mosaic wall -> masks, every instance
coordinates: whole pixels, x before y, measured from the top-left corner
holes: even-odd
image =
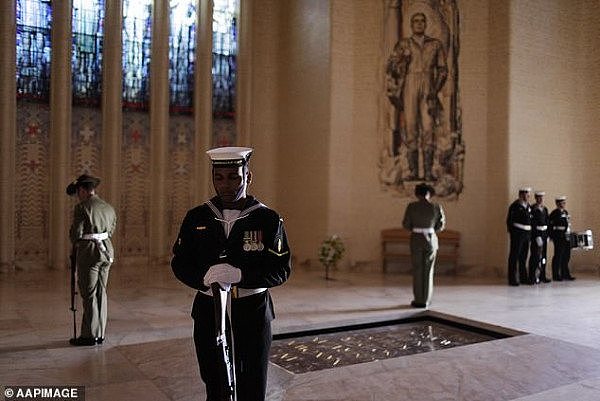
[[[234,146],[236,138],[236,123],[235,119],[231,118],[214,118],[213,123],[213,146],[215,147]]]
[[[48,215],[50,175],[49,166],[49,110],[47,105],[34,103],[18,102],[17,114],[16,156],[15,198],[15,256],[18,263],[32,263],[46,265],[48,258],[49,215]]]
[[[149,176],[150,154],[149,143],[150,123],[149,114],[129,111],[123,113],[123,134],[121,162],[122,169],[120,213],[119,215],[118,230],[120,234],[120,245],[119,254],[123,256],[148,256],[148,243],[149,229],[148,225],[149,209],[149,193],[150,183]]]
[[[101,110],[96,108],[74,107],[72,111],[71,166],[71,176],[74,178],[82,174],[90,174],[96,176],[100,175],[101,168],[100,164],[101,158],[101,145],[102,121]]]
[[[452,199],[457,197],[463,190],[463,171],[465,148],[463,140],[458,68],[459,44],[459,12],[456,0],[385,0],[384,39],[384,59],[382,71],[385,75],[382,91],[382,147],[380,157],[380,180],[383,189],[411,197],[417,183],[426,181],[435,188],[436,195]]]
[[[169,229],[169,240],[174,240],[177,236],[182,221],[186,213],[193,206],[189,185],[193,173],[194,125],[194,121],[193,116],[176,116],[174,115],[170,117],[169,128],[170,135],[169,140],[169,153],[170,157],[169,164],[169,177],[167,187],[167,194],[169,201],[168,219]]]

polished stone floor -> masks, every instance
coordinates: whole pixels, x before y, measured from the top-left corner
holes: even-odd
[[[527,333],[519,336],[429,352],[297,374],[274,365],[270,366],[268,400],[522,400],[600,400],[600,277],[580,274],[577,281],[508,288],[504,279],[478,279],[444,276],[437,277],[431,312],[456,316],[477,324],[502,327]],[[109,283],[109,322],[106,342],[103,346],[75,348],[68,345],[72,324],[69,304],[68,271],[33,271],[0,274],[0,385],[86,385],[86,400],[203,400],[204,389],[199,379],[191,337],[190,306],[195,292],[175,281],[168,266],[114,266]],[[423,312],[409,306],[412,290],[409,276],[368,272],[334,272],[335,280],[325,281],[321,272],[297,268],[288,284],[272,290],[277,314],[273,332],[280,333],[410,317]]]

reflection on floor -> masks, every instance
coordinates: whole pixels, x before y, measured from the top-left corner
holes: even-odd
[[[528,400],[600,400],[600,283],[597,276],[579,276],[577,281],[508,288],[504,279],[476,280],[459,277],[437,277],[432,310],[526,332],[530,334],[430,352],[295,374],[274,364],[270,365],[268,400]],[[72,328],[69,300],[67,271],[37,271],[0,274],[0,385],[86,385],[86,400],[203,400],[204,390],[199,378],[191,337],[190,307],[195,293],[173,279],[168,266],[114,266],[109,283],[109,322],[106,341],[102,346],[77,348],[67,345]],[[274,333],[280,333],[411,317],[421,312],[409,306],[412,291],[410,277],[392,274],[335,272],[336,281],[323,281],[322,272],[296,270],[288,284],[273,290],[277,318],[274,322]]]

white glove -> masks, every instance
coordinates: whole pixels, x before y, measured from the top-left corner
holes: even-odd
[[[535,238],[536,244],[539,246],[537,247],[542,247],[543,245],[543,241],[541,237],[539,236]]]
[[[219,286],[226,292],[229,292],[231,289],[231,284],[222,282],[218,282]]]
[[[217,282],[221,284],[221,286],[229,286],[233,283],[241,282],[241,270],[229,264],[225,263],[222,263],[211,266],[205,275],[203,279],[204,285],[209,287],[212,283]]]

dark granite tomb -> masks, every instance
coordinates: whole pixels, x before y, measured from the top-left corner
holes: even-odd
[[[424,316],[420,318],[416,318],[324,329],[320,331],[315,330],[274,336],[270,359],[271,362],[293,373],[302,373],[396,357],[439,350],[507,337],[510,335],[485,329]]]

